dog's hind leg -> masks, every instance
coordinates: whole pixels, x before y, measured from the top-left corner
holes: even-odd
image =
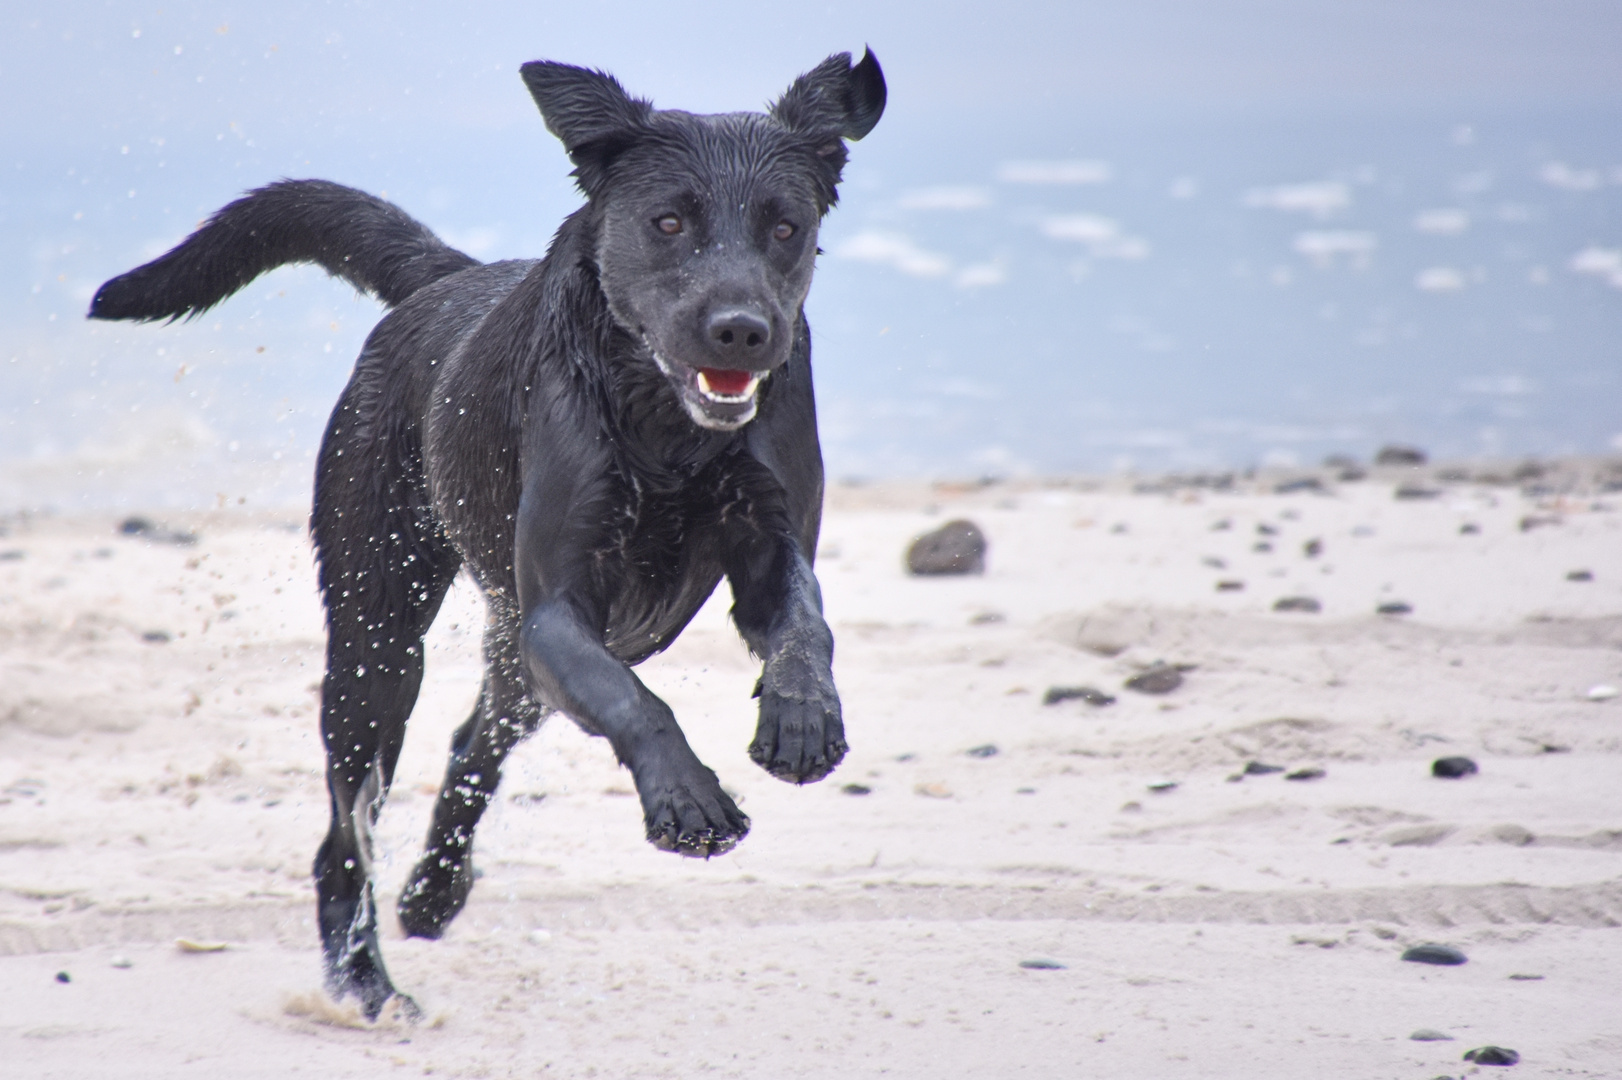
[[[370,833],[389,786],[424,670],[422,640],[461,562],[449,543],[433,528],[410,482],[412,456],[407,447],[371,440],[350,426],[352,390],[335,415],[322,450],[312,528],[318,553],[328,622],[326,670],[322,686],[321,728],[326,751],[331,823],[313,866],[328,988],[336,999],[355,993],[367,1017],[374,1020],[394,991],[379,948],[372,881]]]
[[[398,910],[402,926],[408,935],[437,940],[464,905],[473,886],[472,843],[477,823],[496,793],[503,761],[510,750],[539,727],[547,712],[526,691],[516,643],[516,618],[493,602],[485,639],[486,674],[472,715],[454,734],[446,775],[436,802],[424,852],[400,896]]]

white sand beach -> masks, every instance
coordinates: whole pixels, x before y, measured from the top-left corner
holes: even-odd
[[[1208,486],[1075,480],[831,488],[818,561],[852,751],[832,778],[800,789],[776,781],[748,761],[756,668],[727,622],[724,586],[671,650],[639,669],[754,821],[744,844],[711,862],[680,860],[644,843],[638,804],[607,746],[559,716],[516,752],[476,842],[481,881],[443,942],[402,940],[392,901],[421,844],[449,739],[477,692],[480,600],[460,581],[431,635],[428,674],[377,838],[387,960],[428,1020],[368,1025],[322,996],[309,865],[328,818],[315,709],[322,650],[321,615],[302,514],[241,508],[162,523],[197,535],[192,545],[118,534],[118,517],[9,516],[0,544],[0,1068],[6,1077],[1149,1077],[1462,1077],[1465,1051],[1491,1043],[1520,1053],[1515,1075],[1601,1077],[1622,1071],[1622,739],[1622,681],[1622,490],[1622,464],[1583,461],[1528,478],[1390,471],[1283,495],[1271,478]],[[909,539],[956,516],[974,519],[991,541],[983,577],[912,579],[901,564]],[[1171,693],[1137,694],[1124,681],[1155,662],[1188,666]],[[1404,948],[1432,941],[1464,951],[1459,967],[1402,962]],[[1086,685],[1117,701],[1042,703],[1048,687]],[[1430,767],[1439,756],[1468,756],[1480,772],[1441,780]],[[1319,601],[1318,612],[1272,610],[1292,595]],[[1417,484],[1433,497],[1396,499],[1401,484]],[[1424,1027],[1452,1040],[1411,1040]]]

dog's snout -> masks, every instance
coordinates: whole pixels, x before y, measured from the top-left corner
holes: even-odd
[[[771,340],[771,326],[767,320],[749,309],[732,307],[715,310],[710,316],[708,322],[708,337],[711,348],[721,357],[743,361],[764,355]]]

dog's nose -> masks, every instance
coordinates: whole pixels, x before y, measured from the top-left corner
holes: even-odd
[[[745,308],[723,308],[712,313],[708,322],[708,333],[711,347],[721,357],[743,361],[763,355],[771,337],[770,323],[757,314]]]

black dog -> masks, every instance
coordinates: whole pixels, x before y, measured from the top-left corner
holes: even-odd
[[[883,113],[887,86],[871,52],[858,63],[839,53],[798,79],[767,114],[698,115],[653,109],[603,73],[542,61],[521,72],[550,130],[565,144],[587,203],[564,222],[544,259],[480,265],[386,202],[328,182],[284,180],[227,205],[177,248],[99,289],[91,318],[153,320],[196,316],[276,265],[312,261],[394,308],[371,334],[327,429],[318,460],[312,526],[329,629],[321,714],[333,821],[314,863],[329,990],[356,994],[371,1019],[394,994],[377,942],[368,835],[387,792],[423,672],[422,640],[459,568],[469,567],[487,601],[484,684],[472,715],[457,732],[423,855],[399,899],[399,917],[409,935],[439,938],[471,891],[473,829],[496,790],[503,757],[553,710],[606,739],[635,779],[651,844],[706,858],[733,847],[750,823],[688,746],[672,712],[628,668],[669,645],[726,575],[737,629],[763,664],[752,758],[780,779],[803,784],[827,776],[848,749],[830,666],[833,646],[812,568],[824,490],[804,303],[811,282],[820,220],[835,202],[848,140],[865,137]]]

